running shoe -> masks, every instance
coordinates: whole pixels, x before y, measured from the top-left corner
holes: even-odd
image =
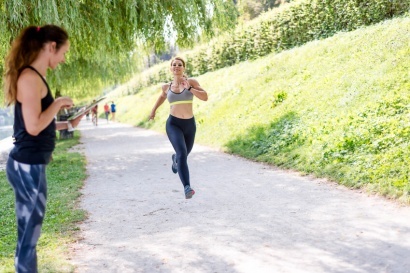
[[[177,167],[176,154],[173,154],[172,157],[172,169],[173,173],[177,174],[175,173],[179,172],[177,171]]]
[[[187,199],[191,199],[192,197],[195,193],[195,191],[188,185],[184,187],[185,191],[185,198]]]

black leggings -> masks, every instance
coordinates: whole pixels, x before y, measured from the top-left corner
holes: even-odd
[[[176,153],[177,167],[178,173],[182,183],[185,186],[190,185],[189,171],[187,162],[187,158],[193,147],[195,138],[196,128],[195,118],[185,119],[178,118],[170,115],[166,123],[166,131],[169,139]]]

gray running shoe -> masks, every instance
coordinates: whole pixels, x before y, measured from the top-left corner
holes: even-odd
[[[189,186],[185,186],[185,198],[187,199],[191,199],[192,197],[195,193],[195,191]]]
[[[172,157],[172,169],[173,173],[177,174],[175,173],[179,172],[177,171],[177,167],[176,154],[173,154]]]

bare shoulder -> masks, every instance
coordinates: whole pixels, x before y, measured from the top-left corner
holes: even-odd
[[[161,95],[162,97],[166,97],[167,96],[167,92],[169,87],[169,84],[163,84],[161,88],[161,92],[162,90]]]
[[[165,94],[166,93],[169,87],[169,84],[163,84],[162,86],[162,90]]]
[[[40,94],[43,88],[43,84],[41,79],[39,75],[34,71],[30,69],[26,69],[21,72],[17,81],[17,85],[18,93],[33,93],[33,89],[39,91]]]
[[[35,71],[34,71],[30,69],[24,69],[20,74],[18,78],[18,83],[21,82],[27,82],[27,81],[32,83],[33,82],[37,82],[42,79],[40,77]]]
[[[190,84],[190,85],[195,86],[200,86],[199,82],[194,78],[189,78],[187,79]]]

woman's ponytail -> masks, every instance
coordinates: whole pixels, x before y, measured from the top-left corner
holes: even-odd
[[[6,57],[5,64],[4,84],[5,100],[8,106],[16,102],[17,92],[17,81],[22,68],[31,64],[38,56],[45,43],[50,42],[55,42],[57,51],[68,39],[68,35],[66,31],[60,27],[53,25],[47,25],[43,26],[30,26],[23,29],[17,38],[12,43],[10,51]]]

